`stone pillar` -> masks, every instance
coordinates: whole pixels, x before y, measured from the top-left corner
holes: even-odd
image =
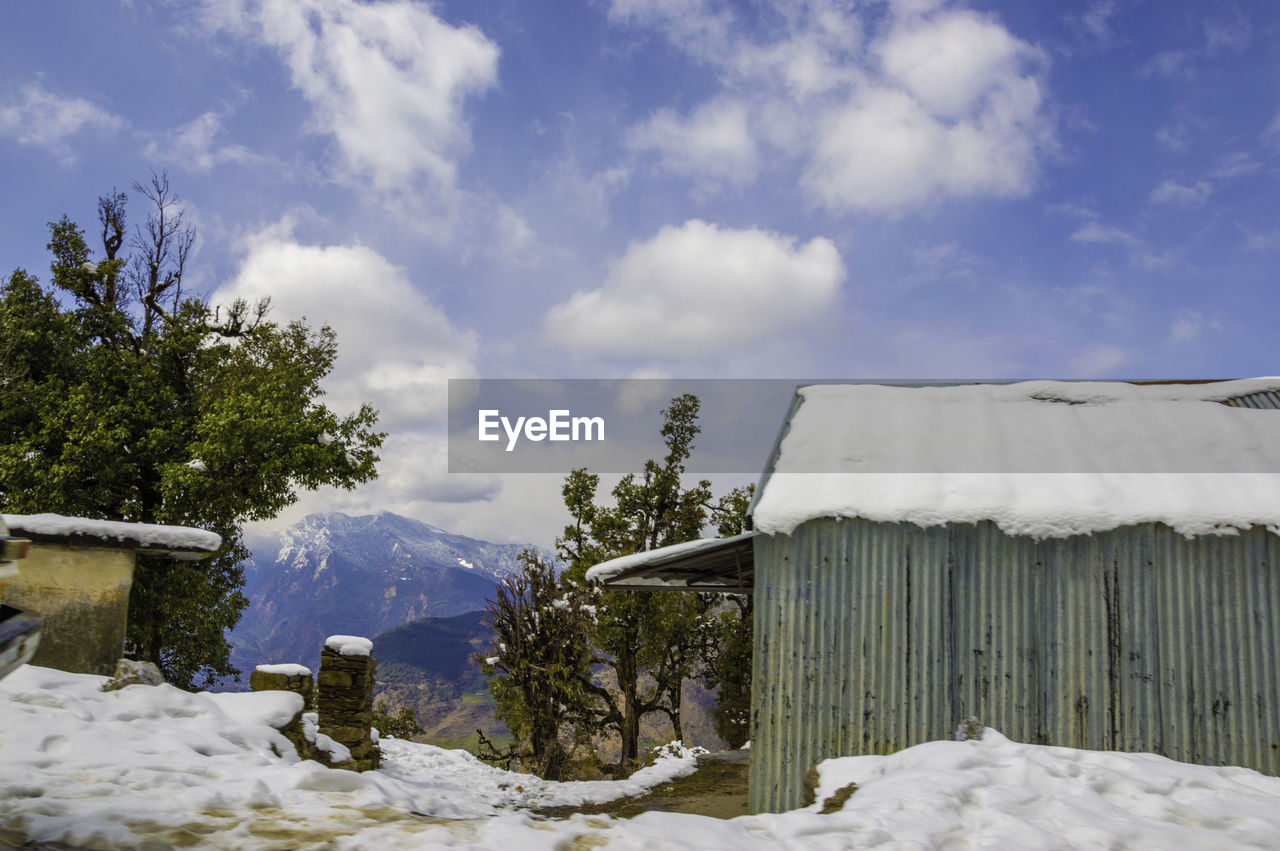
[[[296,664],[258,665],[250,676],[250,687],[252,691],[282,690],[297,693],[303,697],[303,709],[280,731],[294,746],[299,756],[304,759],[313,759],[318,757],[316,750],[306,737],[302,714],[311,707],[314,688],[311,670],[304,666]]]
[[[348,748],[353,766],[356,771],[375,769],[380,765],[380,752],[372,739],[373,697],[376,663],[371,656],[372,642],[366,638],[337,635],[327,638],[322,652],[317,695],[318,721],[319,732]]]

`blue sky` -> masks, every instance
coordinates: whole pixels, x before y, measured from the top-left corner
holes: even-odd
[[[1280,238],[1280,8],[1271,2],[817,2],[724,3],[700,0],[369,2],[346,0],[210,0],[206,3],[48,1],[7,5],[0,54],[0,172],[7,200],[0,214],[0,265],[47,275],[46,222],[65,214],[89,226],[97,195],[166,169],[202,237],[190,279],[216,302],[237,294],[272,295],[279,316],[332,324],[343,347],[328,398],[337,407],[373,400],[391,436],[380,482],[355,494],[312,494],[284,519],[315,508],[398,510],[465,533],[549,543],[559,521],[555,477],[450,477],[444,473],[443,380],[449,377],[659,377],[998,378],[1233,377],[1275,373]]]

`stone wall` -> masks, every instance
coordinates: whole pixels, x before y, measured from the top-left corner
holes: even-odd
[[[304,700],[304,707],[309,708],[313,706],[314,684],[311,670],[301,665],[260,665],[250,674],[250,687],[253,691],[276,690],[292,691],[301,695]]]
[[[372,736],[373,698],[376,664],[371,655],[372,643],[367,639],[349,636],[330,636],[323,647],[318,683],[314,689],[316,713],[300,712],[282,732],[294,745],[301,758],[318,760],[332,767],[360,771],[376,769],[380,764],[380,752]],[[259,665],[249,678],[252,691],[283,690],[295,692],[303,697],[305,710],[312,705],[313,683],[310,670],[302,665]],[[332,742],[342,747],[334,748]]]
[[[356,771],[375,769],[380,765],[380,751],[372,738],[373,698],[376,664],[365,646],[356,645],[355,649],[364,653],[352,652],[351,642],[334,642],[346,636],[334,636],[327,640],[322,653],[318,681],[317,704],[319,732],[329,737],[349,750]],[[360,639],[367,646],[368,640]]]
[[[304,712],[312,706],[314,687],[311,670],[301,665],[260,665],[250,674],[250,687],[252,691],[269,691],[274,690],[291,691],[303,697],[303,707],[287,725],[280,732],[292,743],[299,756],[304,759],[322,759],[321,755],[306,736],[303,718]]]

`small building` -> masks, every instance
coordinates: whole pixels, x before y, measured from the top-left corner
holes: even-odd
[[[4,514],[3,519],[12,535],[30,539],[32,544],[16,575],[0,578],[0,601],[40,615],[42,622],[39,643],[30,664],[79,673],[111,675],[123,653],[130,593],[137,554],[188,560],[205,559],[221,546],[221,537],[212,532],[184,527],[94,520],[50,514],[26,515]]]
[[[1031,382],[945,386],[826,385],[798,389],[751,509],[753,534],[644,553],[600,565],[588,575],[611,586],[754,592],[755,629],[750,804],[753,813],[799,807],[806,775],[814,763],[836,756],[888,753],[929,740],[950,738],[961,720],[971,715],[1018,741],[1091,749],[1153,752],[1186,762],[1245,766],[1280,775],[1280,379],[1199,383]]]

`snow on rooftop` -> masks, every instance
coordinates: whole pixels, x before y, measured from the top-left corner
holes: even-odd
[[[1162,522],[1187,535],[1230,533],[1259,524],[1280,534],[1280,411],[1228,406],[1220,402],[1252,393],[1280,391],[1280,379],[1256,379],[1189,385],[1134,385],[1125,383],[1032,381],[1009,384],[910,388],[879,385],[823,385],[800,388],[800,403],[779,446],[779,455],[752,514],[756,530],[788,534],[805,521],[820,517],[856,517],[885,522],[911,522],[924,526],[992,520],[1007,534],[1057,538],[1149,522]]]
[[[586,579],[590,582],[604,582],[633,568],[648,565],[660,561],[664,562],[679,557],[688,556],[704,550],[724,545],[728,542],[740,540],[752,537],[752,532],[730,538],[705,538],[667,546],[656,550],[642,551],[606,561],[592,567],[586,573]]]
[[[332,635],[325,639],[324,647],[343,656],[355,657],[360,656],[366,657],[371,655],[373,643],[369,638],[347,635]]]
[[[144,548],[154,548],[211,553],[221,546],[221,537],[215,533],[200,529],[186,527],[88,519],[44,513],[31,515],[3,515],[5,523],[11,530],[16,529],[31,535],[40,535],[97,538],[106,541],[115,541]]]
[[[269,725],[293,716],[302,698],[289,692],[191,694],[164,684],[101,692],[102,677],[61,672],[27,665],[0,683],[0,838],[28,847],[163,848],[186,846],[219,849],[335,848],[389,851],[440,847],[546,849],[574,847],[693,849],[856,848],[1271,848],[1280,832],[1280,780],[1245,768],[1187,765],[1156,756],[1018,744],[988,729],[982,741],[932,741],[885,756],[844,757],[819,764],[819,802],[851,782],[858,788],[838,812],[823,816],[818,805],[785,813],[723,819],[653,811],[631,819],[577,815],[564,819],[540,818],[529,808],[597,803],[642,793],[695,770],[695,756],[687,749],[669,746],[656,764],[624,780],[557,783],[488,766],[466,752],[384,738],[382,768],[364,773],[336,770],[298,758],[287,741]]]

